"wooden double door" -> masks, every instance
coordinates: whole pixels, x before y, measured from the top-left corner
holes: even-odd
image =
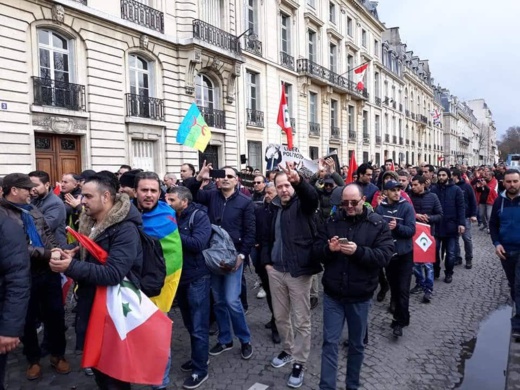
[[[61,181],[62,175],[66,173],[73,173],[77,174],[81,173],[81,139],[79,136],[65,135],[60,135],[41,133],[35,133],[36,164],[36,169],[44,171],[50,175],[52,187],[57,181]]]

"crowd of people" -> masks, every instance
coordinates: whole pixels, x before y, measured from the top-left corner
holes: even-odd
[[[26,378],[33,381],[43,376],[41,360],[47,354],[56,373],[67,374],[72,370],[66,357],[65,318],[63,280],[73,279],[75,351],[82,354],[96,287],[117,285],[125,278],[140,288],[144,257],[140,239],[140,229],[161,243],[166,263],[166,277],[160,294],[150,298],[165,314],[176,302],[191,341],[191,359],[180,366],[187,375],[182,388],[195,389],[208,379],[209,358],[230,351],[238,338],[241,359],[248,360],[254,355],[254,341],[247,320],[247,290],[244,267],[253,264],[262,290],[258,297],[265,298],[272,316],[264,326],[271,331],[272,340],[281,350],[269,363],[275,368],[292,365],[286,386],[301,388],[311,348],[311,311],[323,298],[323,333],[320,390],[337,389],[338,349],[344,325],[348,326],[346,389],[359,389],[368,328],[368,319],[373,296],[382,303],[390,291],[389,310],[393,315],[391,334],[398,339],[410,323],[409,294],[422,294],[421,303],[430,304],[435,281],[444,265],[444,283],[452,283],[457,264],[471,271],[473,255],[472,230],[476,226],[490,235],[509,282],[517,313],[512,319],[513,336],[520,340],[520,285],[520,229],[515,228],[520,217],[520,173],[500,165],[469,168],[463,165],[437,168],[428,164],[400,167],[388,159],[382,168],[363,162],[354,173],[354,181],[346,184],[349,166],[337,167],[333,159],[320,159],[317,173],[308,178],[289,163],[265,174],[250,166],[241,172],[228,165],[217,172],[206,162],[198,170],[190,163],[182,164],[179,178],[172,172],[162,177],[124,164],[117,172],[87,170],[80,173],[66,173],[54,187],[47,172],[11,173],[0,180],[0,386],[3,390],[7,356],[21,341],[27,362]],[[208,267],[203,252],[210,248],[215,225],[224,230],[232,241],[236,257],[220,263],[218,273]],[[417,222],[429,225],[436,244],[436,259],[432,264],[413,257]],[[104,266],[66,233],[67,225],[89,237],[109,254]],[[109,376],[93,367],[84,367],[85,373],[94,376],[99,389],[130,389],[131,384]],[[162,384],[151,388],[166,389],[172,360],[170,355]],[[241,182],[241,174],[253,175],[250,189]],[[216,345],[209,345],[209,335],[218,333]],[[324,294],[319,293],[320,274]],[[41,324],[43,337],[37,336]]]

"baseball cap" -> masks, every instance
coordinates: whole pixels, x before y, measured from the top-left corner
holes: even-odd
[[[13,187],[20,188],[31,189],[37,186],[37,184],[33,183],[30,178],[27,174],[19,173],[13,173],[6,175],[3,179],[3,188],[9,189]]]
[[[402,188],[401,184],[395,181],[391,180],[387,182],[386,182],[384,186],[384,190],[390,190],[396,188],[402,189]]]

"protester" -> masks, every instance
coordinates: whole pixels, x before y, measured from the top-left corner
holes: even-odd
[[[373,171],[371,165],[367,163],[363,163],[358,167],[357,174],[357,180],[354,182],[359,185],[363,192],[364,196],[366,200],[369,204],[371,203],[375,193],[378,191],[378,187],[371,182]]]
[[[366,200],[362,190],[357,184],[349,184],[343,188],[341,195],[341,207],[338,213],[332,216],[320,229],[319,238],[314,243],[314,252],[323,262],[325,270],[323,276],[324,297],[323,310],[323,340],[321,364],[320,390],[336,390],[337,373],[338,347],[345,322],[347,322],[349,337],[347,360],[346,385],[347,389],[358,389],[360,385],[360,375],[363,362],[365,345],[364,340],[368,324],[368,317],[372,296],[378,285],[378,277],[380,269],[387,266],[394,253],[393,240],[388,226],[380,215],[373,212],[364,205]]]

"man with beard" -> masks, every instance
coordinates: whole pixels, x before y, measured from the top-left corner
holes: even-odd
[[[503,182],[505,189],[495,201],[491,215],[490,224],[490,232],[492,241],[497,255],[500,259],[507,278],[511,292],[512,299],[515,304],[515,315],[511,320],[512,330],[512,334],[516,342],[520,342],[520,282],[518,279],[520,263],[520,230],[518,227],[518,221],[520,221],[520,174],[518,170],[513,169],[505,170]]]
[[[183,259],[182,254],[182,245],[178,228],[176,221],[176,211],[165,202],[159,200],[161,193],[160,180],[157,174],[153,172],[139,172],[136,176],[134,185],[136,198],[132,201],[141,213],[143,224],[144,232],[154,239],[158,240],[161,245],[166,265],[166,277],[163,288],[158,296],[150,298],[158,307],[163,313],[168,313],[174,300],[179,285]],[[169,374],[171,362],[171,355],[168,361],[162,385],[152,388],[156,389],[164,389],[169,383]]]
[[[41,171],[33,171],[29,173],[30,180],[37,186],[32,188],[31,195],[31,203],[41,211],[45,218],[46,222],[59,245],[62,247],[67,244],[65,226],[66,228],[66,209],[61,199],[50,190],[50,179],[48,173]]]
[[[60,198],[64,203],[66,210],[66,219],[67,225],[77,231],[79,216],[82,210],[81,197],[81,190],[80,183],[81,177],[72,173],[67,173],[62,176],[62,180],[60,184]]]
[[[458,241],[458,237],[465,232],[465,212],[464,195],[462,191],[451,179],[451,174],[448,168],[440,168],[437,173],[438,183],[432,187],[431,191],[438,196],[443,212],[443,218],[437,223],[435,228],[436,240],[436,262],[434,266],[434,278],[440,277],[441,259],[441,246],[445,251],[445,278],[444,280],[447,284],[452,282],[453,269],[456,261],[456,248]]]

